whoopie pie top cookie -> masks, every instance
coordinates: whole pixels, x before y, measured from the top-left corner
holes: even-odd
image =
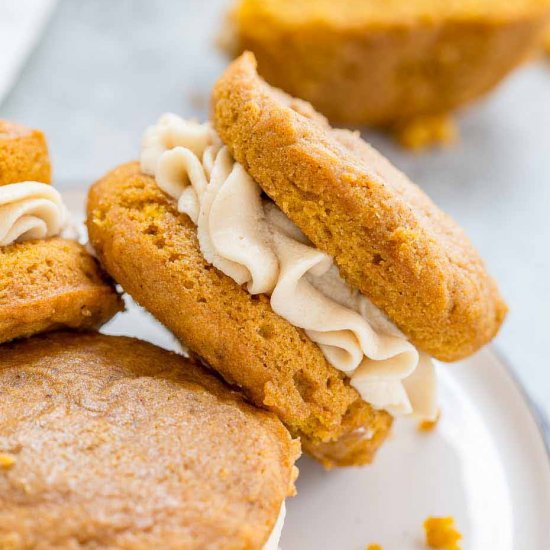
[[[95,333],[54,333],[4,345],[0,357],[0,548],[71,549],[79,548],[246,549],[276,550],[282,522],[278,520],[286,497],[293,494],[299,445],[273,414],[255,408],[196,363],[132,338],[106,336]]]
[[[50,184],[50,163],[46,144],[43,133],[0,120],[0,342],[61,327],[74,328],[91,328],[101,325],[122,308],[122,303],[110,280],[102,271],[97,263],[75,239],[66,208],[59,193]]]
[[[135,163],[118,167],[91,188],[88,205],[88,225],[91,242],[111,275],[137,300],[228,381],[242,388],[253,402],[276,412],[293,433],[300,436],[305,450],[329,466],[368,463],[390,428],[390,415],[413,414],[427,419],[437,416],[436,374],[430,355],[452,360],[474,351],[496,332],[506,309],[493,282],[461,230],[416,187],[353,133],[333,130],[310,106],[267,86],[254,72],[253,58],[245,56],[229,68],[213,90],[214,127],[166,114],[144,134],[140,168]]]
[[[332,130],[326,121],[304,102],[297,101],[266,84],[256,73],[254,56],[247,52],[231,65],[214,87],[212,103],[214,126],[234,157],[279,207],[318,248],[331,255],[345,280],[364,294],[378,307],[422,350],[441,360],[453,361],[470,355],[495,336],[504,318],[507,308],[494,281],[486,271],[484,263],[460,227],[434,204],[418,187],[357,135],[341,130]]]

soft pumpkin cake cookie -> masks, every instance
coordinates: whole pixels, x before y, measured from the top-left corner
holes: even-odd
[[[236,0],[225,33],[231,36],[230,50],[237,54],[245,50],[252,50],[258,59],[260,73],[270,83],[309,101],[334,122],[394,127],[407,145],[417,147],[428,144],[429,140],[448,140],[452,135],[444,115],[490,91],[513,69],[539,48],[550,17],[550,0],[339,0]]]
[[[252,55],[246,55],[230,66],[215,87],[213,95],[213,125],[189,121],[167,114],[145,132],[140,163],[128,163],[109,173],[91,188],[88,203],[88,226],[91,242],[110,274],[193,351],[257,404],[277,413],[293,434],[300,436],[304,449],[328,466],[368,463],[388,433],[392,416],[413,415],[432,420],[437,414],[436,379],[431,357],[452,361],[469,355],[494,337],[507,310],[483,263],[461,230],[400,172],[353,133],[332,129],[309,105],[272,88],[257,76]]]
[[[62,237],[68,227],[68,214],[59,194],[50,184],[50,164],[46,142],[42,132],[0,120],[0,342],[61,327],[74,328],[91,328],[103,324],[122,308],[122,304],[110,281],[84,247],[74,240]]]
[[[109,173],[91,188],[88,203],[88,224],[90,240],[105,267],[132,297],[166,326],[190,349],[209,363],[230,383],[241,388],[252,402],[276,412],[293,434],[301,436],[303,448],[328,465],[361,464],[369,461],[386,435],[392,421],[387,413],[374,411],[345,380],[344,376],[329,364],[319,349],[306,335],[272,310],[267,295],[252,295],[221,271],[211,266],[202,255],[195,226],[188,216],[178,212],[177,204],[160,189],[153,178],[141,172],[139,163],[125,164]]]
[[[44,550],[90,548],[115,549],[239,549],[276,550],[284,516],[284,498],[293,494],[299,445],[273,414],[254,408],[197,363],[133,338],[107,336],[94,333],[55,333],[3,345],[0,360],[0,548]]]
[[[46,139],[43,132],[4,120],[0,120],[0,185],[29,180],[47,183],[51,182],[51,169]]]

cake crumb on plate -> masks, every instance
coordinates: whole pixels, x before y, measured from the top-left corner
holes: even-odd
[[[434,146],[449,146],[455,143],[458,139],[458,135],[455,123],[452,117],[444,114],[444,115],[421,116],[395,126],[393,132],[395,138],[403,147],[416,151],[421,151]]]
[[[424,420],[419,422],[418,425],[418,430],[422,432],[430,432],[434,430],[437,426],[441,417],[441,410],[439,409],[436,416],[433,420]]]
[[[461,550],[458,542],[463,536],[456,530],[453,517],[430,517],[425,520],[424,525],[426,536],[426,543],[429,547],[444,550]]]
[[[0,469],[5,470],[7,470],[13,467],[15,463],[15,459],[13,456],[6,454],[0,454]]]

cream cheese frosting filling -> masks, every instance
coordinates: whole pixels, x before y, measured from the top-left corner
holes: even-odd
[[[273,202],[263,199],[261,188],[233,158],[209,124],[200,124],[168,113],[145,132],[141,154],[141,171],[153,176],[161,189],[176,200],[180,212],[187,214],[196,225],[200,249],[206,260],[253,294],[269,294],[272,310],[295,326],[304,329],[309,338],[317,344],[330,364],[346,374],[363,399],[378,409],[383,409],[394,415],[414,414],[424,418],[434,418],[437,412],[435,371],[431,358],[417,350],[398,329],[366,297],[343,281],[331,257],[313,246],[307,238]]]
[[[37,182],[22,182],[0,186],[0,246],[5,246],[14,243],[34,239],[43,239],[55,236],[62,232],[68,222],[68,213],[60,195],[51,185]]]

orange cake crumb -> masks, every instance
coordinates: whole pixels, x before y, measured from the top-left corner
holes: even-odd
[[[383,550],[382,546],[378,544],[371,544],[366,547],[366,550]]]
[[[457,138],[457,133],[456,126],[452,117],[448,115],[437,115],[433,116],[425,116],[416,118],[399,125],[394,128],[393,132],[396,139],[402,146],[416,151],[420,151],[433,146],[447,146],[456,142]]]
[[[430,517],[425,520],[424,525],[426,536],[426,544],[432,548],[447,550],[461,550],[458,542],[463,536],[456,530],[453,517]]]
[[[438,410],[436,418],[433,420],[424,420],[419,422],[418,425],[418,430],[422,432],[429,432],[435,429],[438,424],[441,417],[441,410]]]
[[[9,469],[14,466],[15,462],[15,458],[13,456],[5,454],[0,454],[0,469],[6,470]]]

